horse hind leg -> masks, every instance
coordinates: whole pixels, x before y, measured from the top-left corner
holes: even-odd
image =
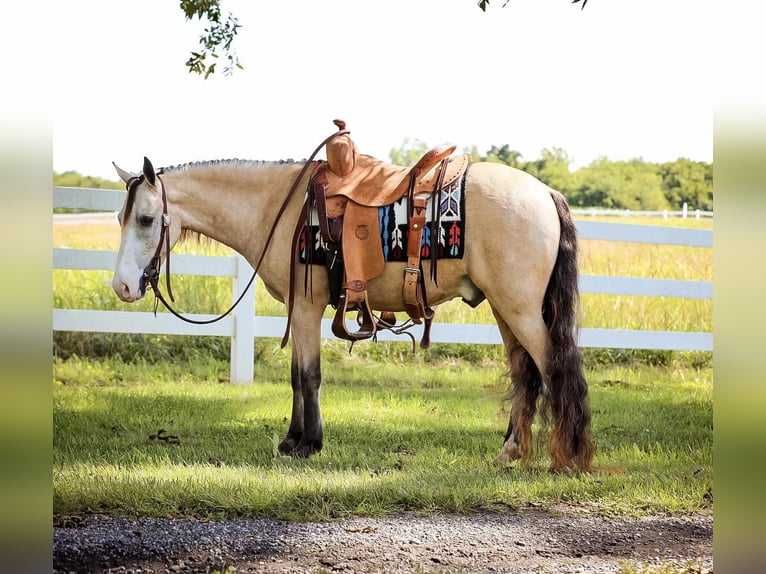
[[[525,467],[529,467],[533,453],[532,426],[537,409],[537,403],[541,388],[542,379],[538,370],[531,357],[521,345],[517,345],[510,352],[512,390],[511,391],[511,412],[503,446],[495,459],[496,462],[508,462],[519,458]]]
[[[540,372],[531,356],[518,340],[502,317],[493,308],[493,312],[497,321],[504,343],[509,363],[511,382],[511,410],[508,427],[501,450],[495,458],[494,462],[509,462],[520,458],[523,465],[529,467],[532,455],[532,425],[537,409],[538,398],[541,392],[542,380]]]
[[[579,302],[576,229],[564,197],[555,191],[550,194],[557,209],[560,225],[560,236],[557,255],[542,301],[535,300],[534,296],[523,297],[513,305],[507,304],[511,297],[495,297],[491,299],[500,306],[492,308],[496,317],[502,317],[521,345],[532,359],[539,372],[538,380],[527,357],[521,354],[522,360],[514,369],[522,373],[519,393],[526,387],[533,395],[538,388],[541,396],[538,411],[544,426],[551,427],[549,442],[550,469],[554,471],[591,470],[595,447],[590,435],[591,419],[587,385],[583,372],[581,355],[576,338],[576,317]],[[532,411],[532,394],[528,399],[516,401]],[[522,411],[519,421],[526,423],[526,413]],[[524,426],[520,430],[522,444],[524,439]],[[515,425],[513,413],[510,425]],[[511,437],[515,429],[510,428]],[[522,446],[522,460],[525,453]],[[516,291],[517,296],[524,291]]]
[[[591,416],[588,402],[587,385],[582,371],[581,356],[572,330],[566,321],[557,322],[532,312],[524,314],[508,314],[511,330],[518,343],[508,350],[512,382],[512,409],[506,441],[496,460],[505,461],[520,457],[524,466],[529,466],[532,452],[531,426],[534,416],[538,415],[543,427],[550,430],[549,442],[550,470],[554,472],[569,472],[576,469],[590,470],[595,447],[590,437]]]

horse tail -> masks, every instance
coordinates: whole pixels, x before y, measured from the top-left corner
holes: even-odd
[[[550,440],[550,450],[552,469],[568,469],[573,461],[580,470],[591,470],[595,446],[590,437],[591,413],[589,405],[587,383],[583,373],[582,356],[577,344],[579,329],[577,319],[580,302],[579,295],[577,255],[578,248],[576,228],[565,197],[557,191],[551,189],[551,195],[558,214],[561,230],[557,258],[546,291],[543,306],[543,318],[550,336],[546,360],[546,376],[548,384],[543,386],[543,412],[549,415],[553,424]]]

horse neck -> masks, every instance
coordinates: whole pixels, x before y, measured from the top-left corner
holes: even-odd
[[[254,162],[225,162],[213,164],[200,164],[177,171],[168,172],[165,178],[169,202],[179,215],[183,229],[202,234],[226,245],[247,256],[249,251],[263,244],[290,187],[301,168],[302,163]],[[294,225],[297,215],[292,215],[293,208],[285,212],[285,218]],[[291,203],[300,205],[304,194],[297,193]]]

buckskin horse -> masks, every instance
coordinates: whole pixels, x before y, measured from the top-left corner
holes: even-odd
[[[440,259],[436,274],[429,273],[436,261],[418,260],[421,273],[413,273],[411,260],[385,262],[374,277],[362,282],[364,294],[346,289],[343,293],[357,298],[351,309],[367,306],[388,315],[405,310],[402,283],[409,273],[423,287],[419,296],[433,306],[459,296],[473,307],[486,298],[497,322],[509,364],[511,383],[511,410],[504,442],[494,461],[532,463],[532,423],[536,415],[549,429],[550,471],[591,470],[595,447],[590,436],[591,416],[577,339],[578,281],[576,230],[565,197],[522,170],[491,162],[475,162],[464,167],[460,176],[464,192],[464,235],[462,258]],[[321,451],[324,439],[320,403],[320,323],[331,296],[327,267],[308,264],[296,257],[298,221],[305,217],[309,193],[294,193],[296,189],[309,190],[321,167],[332,168],[329,145],[327,161],[306,162],[227,160],[194,163],[155,170],[148,158],[137,176],[115,166],[129,193],[119,215],[121,239],[112,287],[122,301],[131,302],[144,297],[148,285],[161,297],[157,282],[163,261],[170,292],[170,250],[189,233],[207,236],[240,252],[256,270],[270,294],[288,306],[288,335],[292,338],[291,381],[293,394],[291,421],[278,450],[287,456],[306,457]],[[347,141],[340,154],[350,154],[352,164],[331,169],[330,174],[349,168],[352,181],[356,163],[368,170],[366,187],[412,188],[417,177],[445,170],[444,163],[422,162],[422,173],[363,156]],[[303,273],[304,281],[296,288],[296,277]],[[333,135],[348,136],[346,129]],[[387,324],[376,317],[375,324]]]

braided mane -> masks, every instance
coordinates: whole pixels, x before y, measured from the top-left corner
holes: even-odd
[[[281,160],[251,160],[235,158],[223,159],[191,162],[162,168],[165,173],[175,173],[199,169],[218,167],[238,166],[253,167],[290,164],[297,163],[296,160],[291,159]]]

